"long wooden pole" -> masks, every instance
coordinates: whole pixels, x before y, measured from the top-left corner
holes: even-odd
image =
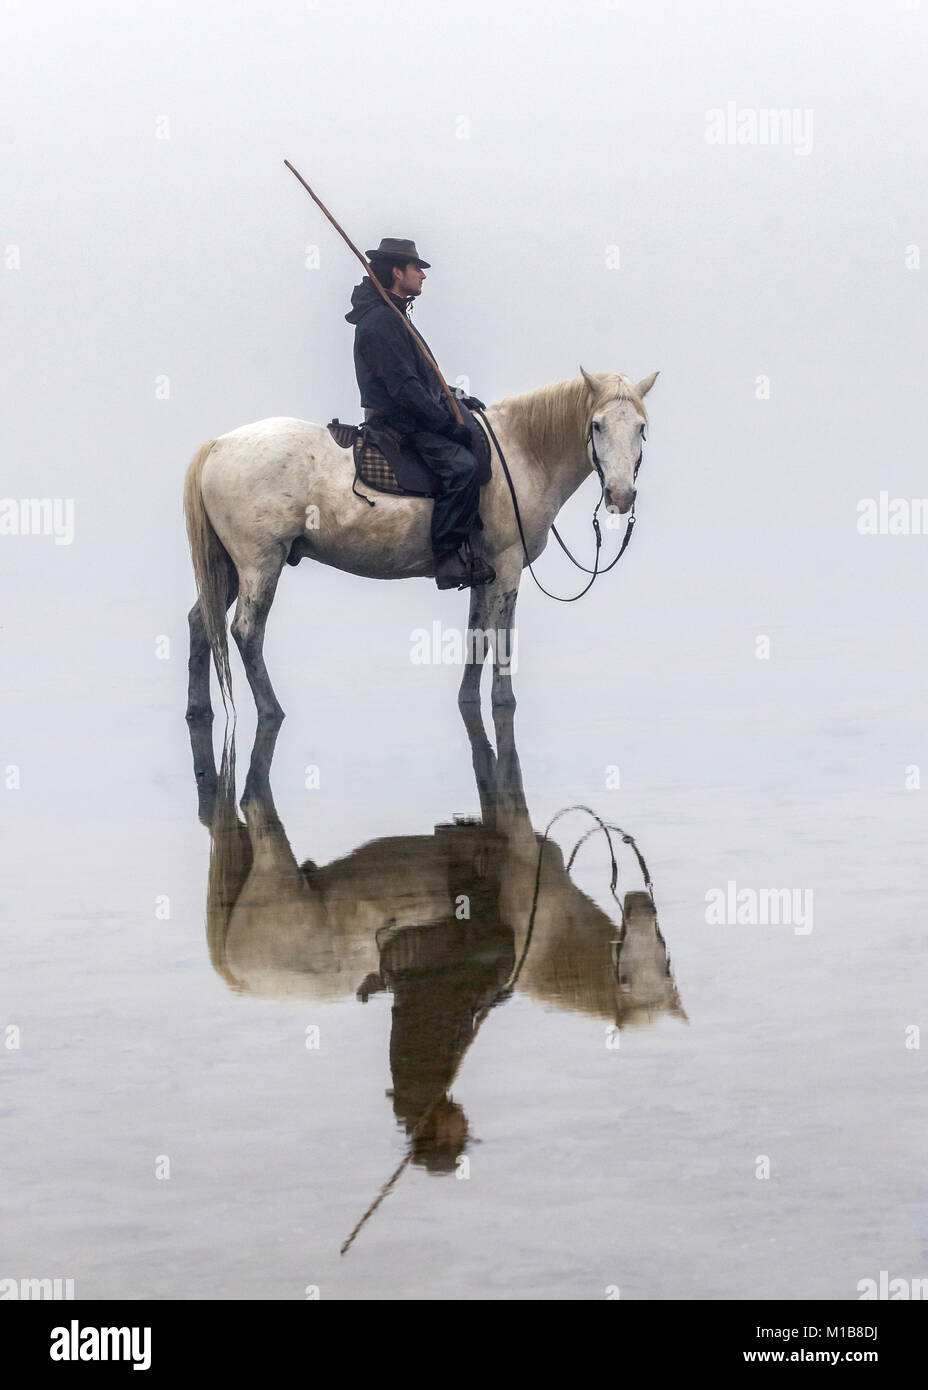
[[[289,161],[285,160],[285,165],[303,186],[360,262],[384,301],[403,323],[419,350],[432,367],[449,402],[455,418],[459,424],[464,422],[456,398],[449,388],[437,363],[413,329],[406,317],[391,300],[388,293],[373,274],[369,263],[364,256],[357,248],[302,176]]]

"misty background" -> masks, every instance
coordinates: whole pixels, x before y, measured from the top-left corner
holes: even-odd
[[[206,859],[184,726],[187,611],[195,595],[180,504],[185,466],[202,441],[266,416],[360,419],[347,308],[362,269],[282,163],[291,159],[362,251],[386,236],[412,237],[431,268],[413,317],[446,374],[488,402],[587,371],[661,372],[652,393],[633,544],[621,564],[576,605],[552,604],[525,575],[518,604],[517,736],[535,826],[576,798],[626,820],[646,849],[691,1030],[638,1038],[643,1199],[638,1296],[851,1296],[860,1276],[924,1273],[924,1192],[914,1116],[925,1064],[897,1041],[924,1008],[925,809],[905,770],[925,766],[925,535],[861,536],[856,523],[862,498],[928,496],[925,480],[925,80],[928,5],[850,0],[735,3],[334,3],[8,3],[0,4],[0,307],[3,341],[0,498],[74,498],[75,540],[0,535],[0,768],[19,768],[20,786],[3,790],[5,1017],[31,1037],[10,1090],[11,1246],[24,1274],[78,1273],[85,1293],[175,1296],[177,1251],[196,1251],[204,1187],[133,1284],[124,1269],[164,1217],[137,1206],[132,1164],[144,1165],[201,1106],[217,1136],[277,1075],[263,1048],[291,1025],[265,1007],[227,1000],[206,962],[202,923]],[[459,670],[409,664],[413,629],[466,624],[466,598],[421,581],[379,585],[305,562],[284,572],[267,628],[266,661],[285,711],[273,787],[297,854],[323,863],[375,835],[424,831],[477,801],[455,699]],[[746,1164],[770,1142],[724,1110],[736,1092],[776,1123],[805,1186],[752,1224],[713,1184],[649,1162],[655,1112],[674,1134],[690,1117],[709,1171],[719,1136],[742,1135]],[[489,1138],[514,1110],[499,1068],[525,1061],[533,1124],[607,1104],[597,1078],[572,1102],[583,1051],[533,1051],[513,1011],[506,1063],[475,1057],[478,1125]],[[807,939],[757,934],[721,944],[702,921],[704,891],[727,880],[815,887],[816,929]],[[523,1292],[586,1292],[572,1260],[544,1262],[568,1228],[591,1250],[616,1192],[606,1183],[554,1233],[530,1233],[515,1266]],[[335,1115],[334,1222],[344,1235],[397,1152],[376,1153],[359,1177],[347,1125],[390,1126],[342,1116],[335,1100],[302,1118],[304,1157]],[[707,143],[707,113],[727,106],[811,112],[811,148]],[[283,1258],[271,1209],[258,1206],[255,1265],[202,1286],[221,1296],[265,1289],[256,1272]],[[475,1197],[466,1221],[489,1241],[522,1211],[519,1162],[487,1228]],[[564,509],[562,535],[590,563],[593,481]],[[344,1023],[374,1108],[383,1108],[382,1036],[361,1043]],[[534,1202],[550,1210],[603,1153],[535,1178]],[[101,1161],[101,1114],[128,1103],[130,1155]],[[416,1267],[422,1290],[453,1288],[448,1235]],[[551,546],[536,567],[549,588],[574,593],[585,579]],[[665,1222],[667,1191],[695,1195],[683,1248]],[[382,1265],[357,1264],[339,1286],[350,1297],[382,1287]],[[704,1260],[739,1223],[746,1241],[702,1284]],[[236,1181],[247,1192],[284,1162],[268,1131],[268,1153]],[[233,647],[243,762],[254,712]],[[506,1297],[512,1271],[489,1282],[482,1264],[469,1287]],[[787,1228],[795,1240],[778,1264],[756,1259]],[[153,934],[151,901],[167,891],[174,915]],[[416,1211],[405,1230],[411,1259],[423,1257]],[[317,802],[307,802],[306,765],[323,767]],[[622,792],[605,791],[606,766],[622,766]],[[440,1207],[447,1190],[424,1182],[421,1200]],[[623,533],[604,529],[607,558]],[[593,1284],[617,1277],[607,1258]]]
[[[905,265],[925,226],[923,79],[927,12],[903,4],[704,4],[308,5],[6,5],[2,8],[3,240],[20,258],[2,277],[4,334],[3,495],[75,498],[75,543],[5,537],[0,553],[7,590],[5,633],[14,696],[56,712],[86,649],[115,682],[164,678],[149,662],[148,634],[168,634],[182,648],[192,587],[179,501],[184,468],[201,441],[266,415],[358,419],[347,301],[362,269],[281,162],[290,157],[363,250],[384,235],[411,235],[433,266],[414,314],[450,381],[462,375],[486,402],[589,370],[645,375],[657,368],[633,554],[576,609],[543,603],[527,579],[519,612],[522,653],[583,629],[598,650],[620,644],[661,646],[684,683],[694,640],[703,651],[721,628],[719,662],[738,654],[754,678],[753,636],[776,633],[775,656],[804,655],[814,687],[829,684],[831,643],[859,650],[862,681],[885,661],[922,658],[920,537],[859,537],[856,507],[862,497],[920,495],[925,428],[924,275]],[[364,644],[384,638],[405,662],[408,631],[426,615],[461,611],[421,582],[382,587],[304,565],[281,584],[268,635],[268,666],[297,639],[336,655],[345,645],[332,616],[363,609]],[[707,144],[707,111],[727,104],[812,110],[812,149]],[[130,604],[142,644],[134,656],[107,640],[107,614]],[[570,503],[569,538],[591,550],[592,482]],[[540,568],[567,593],[575,576],[553,552]],[[769,399],[756,399],[758,376],[769,377]]]

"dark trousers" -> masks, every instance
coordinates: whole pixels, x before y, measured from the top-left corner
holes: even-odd
[[[479,485],[477,481],[477,462],[471,450],[446,437],[430,431],[417,431],[407,437],[438,479],[439,491],[435,499],[431,527],[431,544],[436,556],[457,549],[473,529],[480,527],[479,508]]]

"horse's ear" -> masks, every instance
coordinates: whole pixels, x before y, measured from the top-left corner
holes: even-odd
[[[599,394],[600,386],[594,377],[590,374],[580,365],[580,372],[590,391],[594,398]]]
[[[653,386],[660,372],[656,371],[651,375],[637,383],[636,389],[639,396],[642,398],[647,395],[650,390]]]

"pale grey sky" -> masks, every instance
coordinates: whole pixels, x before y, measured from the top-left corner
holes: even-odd
[[[570,617],[597,633],[629,607],[656,604],[662,626],[731,619],[749,629],[814,622],[833,628],[905,620],[924,573],[922,538],[858,536],[855,507],[867,495],[920,496],[924,474],[925,270],[906,268],[926,229],[924,77],[928,7],[870,3],[468,3],[99,3],[5,4],[0,11],[3,184],[2,241],[20,268],[4,268],[0,290],[4,327],[3,495],[74,498],[74,545],[18,537],[0,546],[5,581],[33,601],[47,589],[55,609],[113,595],[151,604],[180,639],[192,586],[179,505],[184,467],[201,440],[270,414],[356,418],[358,408],[345,310],[361,269],[281,162],[293,160],[364,250],[384,235],[412,236],[433,266],[415,316],[450,379],[463,372],[486,401],[588,370],[662,371],[654,391],[633,556]],[[739,112],[800,111],[809,147],[707,143],[707,111],[734,103]],[[407,624],[422,585],[366,586],[363,605]],[[569,506],[570,533],[587,545],[591,483]],[[341,604],[356,592],[336,575],[309,581]],[[758,377],[769,376],[769,400],[756,398]],[[560,577],[560,556],[547,554],[548,574]]]

